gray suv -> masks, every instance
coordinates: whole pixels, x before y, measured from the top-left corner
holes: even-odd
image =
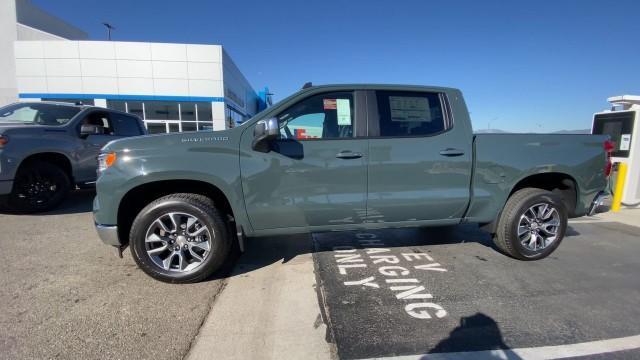
[[[140,118],[131,114],[104,108],[78,104],[47,102],[21,102],[8,105],[0,108],[0,205],[13,211],[29,213],[49,210],[55,208],[66,196],[69,190],[77,186],[89,186],[96,181],[97,157],[100,149],[109,142],[118,138],[145,135],[146,130]]]

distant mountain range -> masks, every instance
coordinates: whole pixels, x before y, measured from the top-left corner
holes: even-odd
[[[550,134],[589,134],[591,133],[591,129],[578,129],[574,130],[562,130],[551,132],[547,132]],[[500,134],[513,133],[511,132],[498,129],[478,129],[480,130],[475,130],[474,133],[479,134],[490,134],[488,133],[496,134]]]

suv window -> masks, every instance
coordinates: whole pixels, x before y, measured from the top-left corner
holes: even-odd
[[[13,123],[32,124],[54,126],[64,125],[76,115],[80,112],[81,108],[56,104],[38,103],[17,103],[9,105],[0,108],[0,123]]]
[[[383,91],[377,91],[377,97],[379,117],[380,136],[389,137],[418,136],[432,135],[446,130],[442,103],[438,93],[413,92]]]
[[[305,99],[293,105],[284,111],[277,117],[279,122],[280,130],[280,135],[282,139],[294,139],[299,140],[318,139],[353,138],[354,111],[353,92],[335,92],[315,95]]]
[[[122,114],[116,113],[111,113],[111,121],[114,127],[116,137],[117,136],[135,136],[143,134],[138,123],[138,119],[134,117]]]
[[[109,113],[96,111],[88,114],[83,121],[82,124],[95,125],[100,128],[100,135],[114,135],[113,127],[109,117]]]

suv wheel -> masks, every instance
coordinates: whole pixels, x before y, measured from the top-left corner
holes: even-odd
[[[515,192],[507,201],[499,220],[497,232],[494,236],[494,241],[497,247],[508,255],[521,260],[536,260],[541,259],[549,255],[557,248],[564,237],[567,226],[567,210],[558,196],[549,191],[531,188],[526,188]]]
[[[222,266],[227,258],[231,247],[231,242],[225,222],[210,199],[202,195],[182,193],[177,193],[160,198],[147,205],[137,216],[132,225],[129,237],[132,255],[135,261],[144,272],[158,280],[174,283],[189,283],[203,280],[212,274]]]
[[[58,206],[65,198],[70,189],[71,183],[69,177],[65,171],[56,165],[47,162],[39,161],[34,161],[22,166],[18,171],[14,180],[13,188],[7,199],[7,205],[12,210],[25,213],[41,212],[50,210]]]

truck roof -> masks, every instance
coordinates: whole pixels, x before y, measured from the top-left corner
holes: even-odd
[[[79,104],[71,103],[67,102],[53,101],[21,101],[17,103],[24,104],[46,104],[62,106],[67,106],[80,108],[84,109],[87,108],[94,107],[93,105]]]
[[[425,85],[390,84],[368,83],[370,84],[362,83],[353,83],[351,84],[333,84],[313,85],[305,87],[303,90],[307,90],[314,89],[314,90],[326,88],[332,90],[350,90],[354,89],[373,90],[407,90],[426,91],[424,90],[438,91],[457,90],[456,88],[448,87]]]

